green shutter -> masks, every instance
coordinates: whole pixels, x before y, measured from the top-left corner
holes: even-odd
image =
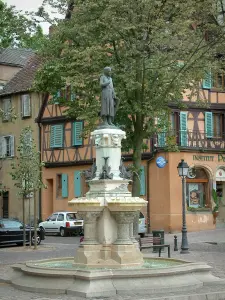
[[[55,125],[51,126],[50,137],[50,147],[53,148],[63,147],[63,125],[61,124],[59,125]]]
[[[63,198],[67,198],[68,196],[68,175],[66,174],[62,174],[62,196]]]
[[[146,192],[145,191],[146,187],[145,176],[145,167],[143,166],[141,166],[140,181],[140,195],[143,196],[144,196]]]
[[[158,133],[158,147],[164,147],[166,144],[166,134],[165,130],[166,132],[165,126],[162,128],[160,129],[164,131],[162,133]],[[160,126],[161,121],[159,117],[158,119],[158,123]]]
[[[59,103],[58,100],[61,96],[61,92],[59,91],[57,91],[55,95],[53,97],[54,104],[58,104]]]
[[[211,89],[212,87],[212,75],[210,71],[208,72],[206,72],[205,77],[203,80],[203,81],[202,85],[203,89]]]
[[[83,122],[81,121],[77,122],[73,122],[73,129],[72,133],[73,131],[72,145],[75,146],[79,146],[83,145],[83,140],[82,136],[83,128]]]
[[[208,138],[212,138],[213,136],[213,113],[211,112],[205,112],[205,129],[206,137]]]
[[[81,171],[75,171],[74,174],[74,193],[75,197],[81,197],[82,189],[81,183],[82,185],[81,178]]]
[[[187,131],[187,112],[180,112],[180,142],[181,146],[185,147],[188,146]]]

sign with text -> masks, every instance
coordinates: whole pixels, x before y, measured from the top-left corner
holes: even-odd
[[[202,161],[211,162],[215,161],[215,156],[207,155],[193,155],[193,160],[196,161]],[[217,157],[218,162],[225,162],[225,155],[221,154],[218,154]]]

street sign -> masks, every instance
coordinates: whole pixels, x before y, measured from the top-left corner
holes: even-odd
[[[158,157],[156,160],[156,164],[158,168],[164,168],[167,163],[167,160],[163,157]]]

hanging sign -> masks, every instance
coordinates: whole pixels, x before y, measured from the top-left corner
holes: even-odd
[[[158,168],[164,168],[167,163],[166,159],[163,157],[158,157],[156,160],[156,164]]]

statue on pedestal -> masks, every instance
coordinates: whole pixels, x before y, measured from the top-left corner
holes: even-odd
[[[113,126],[113,121],[117,110],[119,105],[119,99],[116,97],[111,76],[111,68],[109,67],[105,67],[104,69],[104,73],[100,78],[100,85],[102,89],[101,98],[101,111],[100,115],[101,115],[103,122],[102,126]]]

